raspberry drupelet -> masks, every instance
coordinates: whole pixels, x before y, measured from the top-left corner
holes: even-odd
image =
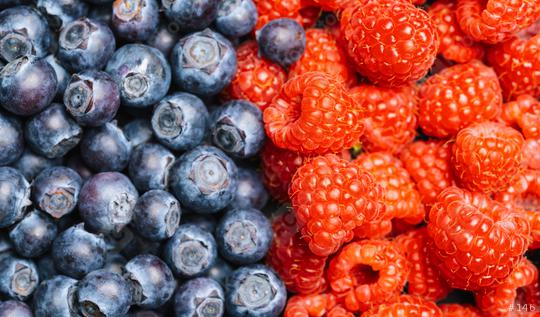
[[[328,316],[329,311],[337,305],[337,299],[333,294],[329,293],[321,293],[323,294],[303,295],[296,295],[290,298],[285,309],[284,316],[287,317],[315,317]]]
[[[409,295],[400,295],[395,301],[377,306],[362,315],[362,317],[393,317],[410,316],[433,317],[443,317],[442,311],[440,309],[433,301],[426,300],[421,297]]]
[[[514,101],[509,102],[503,105],[502,118],[505,122],[520,129],[525,138],[540,138],[540,102],[539,100],[530,95],[521,95]]]
[[[482,317],[482,313],[474,306],[469,305],[453,304],[442,304],[439,306],[442,311],[444,317]]]

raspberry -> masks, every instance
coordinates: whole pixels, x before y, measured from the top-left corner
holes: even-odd
[[[485,316],[506,316],[513,311],[511,309],[515,302],[517,295],[517,290],[532,283],[538,279],[538,273],[535,265],[530,262],[525,258],[508,277],[499,285],[495,287],[478,291],[475,296],[477,306]]]
[[[458,0],[456,12],[457,18],[462,30],[476,41],[483,41],[487,43],[493,44],[501,42],[507,39],[512,35],[534,23],[540,16],[540,7],[536,1],[522,0]]]
[[[482,317],[481,313],[476,307],[467,305],[453,304],[444,304],[440,305],[440,309],[441,309],[444,317]]]
[[[407,279],[408,285],[408,294],[421,296],[425,299],[434,301],[442,299],[452,290],[446,282],[439,274],[429,261],[427,249],[427,241],[429,238],[426,228],[424,227],[396,237],[395,243],[402,251],[405,255],[407,259],[411,264],[411,270]]]
[[[354,6],[347,7],[343,12],[341,18],[341,29],[348,44],[349,55],[360,73],[368,78],[373,83],[388,86],[399,86],[419,79],[425,76],[435,59],[439,45],[439,39],[436,27],[426,12],[405,1],[383,0],[373,0],[366,3],[358,3]]]
[[[384,193],[383,201],[385,205],[386,214],[391,218],[401,218],[413,224],[421,222],[425,216],[424,207],[421,202],[420,196],[409,174],[400,161],[387,152],[373,152],[375,153],[362,154],[353,162],[373,175],[377,183],[382,186]]]
[[[302,236],[308,243],[310,250],[317,255],[326,256],[336,252],[342,244],[351,240],[353,236],[353,230],[365,222],[379,220],[384,214],[384,205],[382,201],[382,188],[376,184],[373,176],[355,164],[345,161],[332,153],[312,159],[299,168],[293,178],[290,188],[290,195],[293,207]]]
[[[405,148],[401,154],[401,159],[405,167],[415,182],[423,203],[429,205],[435,201],[437,196],[442,190],[455,184],[450,163],[451,151],[451,146],[447,143],[443,141],[416,141]]]
[[[330,294],[322,293],[324,294],[304,295],[297,295],[290,298],[285,309],[284,316],[287,317],[321,317],[327,315],[332,308],[336,306],[336,299],[334,295]]]
[[[364,148],[368,151],[389,151],[393,153],[399,152],[405,144],[412,142],[416,134],[416,128],[417,120],[416,116],[417,98],[415,89],[410,86],[391,88],[387,88],[370,85],[361,85],[350,89],[351,95],[361,109],[367,109],[366,118],[364,121],[366,128],[365,132],[361,139]]]
[[[382,238],[386,236],[392,232],[392,222],[389,216],[386,217],[389,219],[383,219],[376,221],[367,222],[358,227],[354,229],[354,235],[356,239],[373,238]]]
[[[406,259],[394,245],[388,241],[380,240],[364,240],[357,242],[353,242],[343,247],[339,253],[331,260],[327,273],[328,281],[333,293],[341,300],[345,308],[351,312],[366,311],[372,307],[392,300],[399,295],[405,284],[409,269],[409,264]]]
[[[261,111],[265,109],[279,92],[286,79],[287,75],[285,71],[278,65],[258,55],[258,44],[254,41],[248,41],[237,47],[237,68],[236,73],[230,85],[224,90],[223,95],[225,100],[238,99],[246,99],[260,107]]]
[[[350,5],[354,4],[356,2],[353,0],[314,0],[312,1],[321,7],[325,10],[330,11],[334,11],[343,9]]]
[[[309,249],[307,243],[303,241],[297,229],[295,217],[292,213],[284,213],[273,221],[273,239],[272,244],[266,258],[268,265],[274,269],[280,276],[283,280],[287,288],[291,292],[305,294],[317,293],[323,290],[325,286],[324,271],[326,264],[326,257],[321,257],[313,254]]]
[[[428,79],[420,88],[419,97],[419,124],[425,134],[435,137],[444,138],[456,135],[459,130],[473,123],[494,119],[500,114],[502,103],[501,89],[495,71],[476,60],[468,63],[455,65],[445,69]]]
[[[488,193],[503,190],[518,175],[521,170],[523,158],[522,156],[523,136],[517,131],[500,123],[489,122],[475,124],[460,131],[457,136],[453,146],[452,163],[455,173],[458,178],[461,185],[466,189]]]
[[[522,292],[517,296],[521,295],[522,299],[520,301],[523,303],[528,303],[526,304],[535,306],[535,309],[538,309],[538,305],[540,305],[540,282],[537,277],[533,282],[526,286],[518,290]]]
[[[440,41],[439,54],[448,60],[454,61],[458,63],[465,63],[475,59],[482,59],[484,52],[482,44],[475,42],[462,32],[458,23],[455,12],[456,8],[455,4],[446,0],[438,0],[429,7],[428,12],[436,25],[439,33]]]
[[[537,170],[540,170],[540,138],[536,139],[526,139],[524,143],[523,150],[523,154],[524,160],[529,168]]]
[[[429,317],[442,317],[443,315],[441,311],[434,302],[429,301],[417,296],[403,295],[398,297],[396,301],[387,304],[383,304],[373,308],[361,316],[364,317],[402,317],[406,316]]]
[[[318,71],[326,73],[341,81],[347,86],[351,86],[356,80],[356,75],[347,63],[347,55],[341,48],[334,37],[329,31],[322,29],[308,29],[306,32],[306,47],[303,55],[300,60],[291,66],[289,70],[289,78],[311,71]]]
[[[309,72],[289,79],[283,87],[279,95],[275,97],[272,103],[264,112],[263,117],[267,134],[272,141],[279,147],[305,154],[322,154],[332,152],[339,152],[350,147],[356,143],[365,129],[362,122],[363,116],[341,82],[324,73],[318,72]]]
[[[521,130],[523,134],[526,138],[540,138],[540,101],[529,95],[521,95],[514,101],[508,102],[503,106],[502,119],[507,123],[511,125],[517,125]]]
[[[258,30],[262,28],[266,24],[270,21],[275,19],[282,18],[290,18],[295,20],[302,25],[302,17],[299,12],[302,8],[302,0],[254,0],[257,10],[258,14],[258,18],[255,29]]]
[[[474,290],[494,286],[503,281],[520,262],[528,246],[529,230],[529,223],[522,214],[506,208],[501,204],[480,193],[471,192],[455,187],[449,187],[440,193],[435,204],[431,208],[427,227],[430,238],[428,242],[428,251],[431,255],[430,260],[440,271],[451,287],[469,290]]]
[[[327,317],[355,317],[355,315],[347,310],[341,305],[338,304],[331,309],[326,316]]]

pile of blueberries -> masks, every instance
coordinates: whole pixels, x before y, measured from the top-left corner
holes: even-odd
[[[272,229],[268,216],[261,212],[269,199],[256,169],[256,156],[265,140],[261,111],[247,101],[237,100],[221,103],[217,95],[230,82],[236,71],[235,43],[252,31],[257,19],[257,12],[252,0],[89,0],[0,0],[0,316],[22,317],[219,316],[278,316],[286,303],[286,291],[281,279],[262,262],[272,240]]]

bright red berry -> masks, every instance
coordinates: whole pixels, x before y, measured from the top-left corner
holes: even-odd
[[[254,0],[257,10],[258,14],[258,18],[255,29],[258,30],[262,28],[266,24],[272,20],[280,18],[290,18],[295,20],[302,25],[302,17],[299,12],[302,8],[302,0]]]
[[[401,154],[401,159],[406,169],[416,183],[416,187],[420,194],[423,203],[429,205],[435,201],[438,194],[444,189],[454,185],[455,183],[450,163],[451,153],[451,147],[446,141],[416,141],[405,148]]]
[[[383,190],[376,182],[372,175],[355,164],[351,163],[332,154],[314,158],[299,168],[293,178],[290,188],[290,195],[297,222],[303,237],[307,242],[312,252],[323,257],[335,253],[345,243],[353,239],[353,230],[365,222],[379,220],[384,214],[384,205],[382,201]]]
[[[419,124],[425,134],[439,138],[445,138],[456,135],[459,130],[473,123],[494,119],[500,114],[502,103],[502,95],[497,76],[493,70],[476,60],[471,62],[452,66],[427,79],[427,81],[421,85],[419,93]]]
[[[373,0],[364,4],[360,2],[353,6],[346,7],[341,16],[341,29],[348,44],[348,52],[358,71],[373,83],[388,86],[400,86],[420,79],[424,77],[434,62],[439,45],[439,38],[435,25],[426,12],[405,1],[383,0]]]
[[[326,286],[324,277],[326,262],[326,257],[317,256],[310,251],[306,242],[302,239],[300,234],[297,229],[296,220],[292,213],[288,212],[279,216],[273,222],[273,237],[272,244],[266,258],[268,265],[274,269],[280,276],[290,292],[305,294],[320,293]]]
[[[286,308],[285,307],[284,317],[321,317],[326,315],[331,309],[337,305],[336,297],[332,294],[328,293],[322,293],[324,294],[302,295],[296,295],[292,297],[288,300]]]
[[[417,100],[416,89],[411,86],[396,87],[390,88],[380,87],[373,85],[364,84],[355,87],[350,90],[351,95],[361,109],[366,110],[366,117],[364,121],[366,129],[361,139],[362,145],[367,151],[389,151],[393,153],[397,153],[408,143],[412,142],[416,134],[417,116]]]
[[[269,105],[274,97],[279,93],[282,86],[286,80],[287,74],[280,66],[258,55],[258,44],[254,41],[246,41],[237,48],[237,68],[236,73],[231,83],[223,92],[224,99],[245,99],[250,101],[258,106],[263,110]]]
[[[484,122],[469,126],[458,133],[453,147],[452,163],[456,177],[459,179],[459,183],[466,189],[488,193],[500,191],[507,187],[518,175],[522,169],[523,155],[522,157],[523,136],[517,131],[500,123],[492,122]]]
[[[521,95],[514,101],[504,104],[503,111],[501,116],[504,121],[509,124],[518,127],[526,138],[540,138],[540,101],[532,96],[530,95]]]
[[[322,154],[331,152],[336,153],[349,148],[357,142],[364,130],[363,119],[364,114],[358,108],[346,89],[341,82],[335,79],[330,75],[319,72],[308,72],[292,78],[287,81],[279,94],[265,111],[263,117],[267,134],[274,144],[279,147],[305,154]]]
[[[396,245],[400,248],[405,255],[407,259],[411,264],[411,270],[407,278],[408,286],[408,294],[420,296],[428,300],[436,301],[444,298],[452,289],[440,275],[436,267],[431,264],[429,259],[427,247],[427,242],[429,238],[426,228],[424,227],[402,235],[397,236],[395,240]]]
[[[362,315],[362,317],[403,317],[407,316],[422,317],[444,317],[439,307],[433,302],[422,298],[418,296],[406,295],[400,295],[395,301],[374,307],[370,310]]]
[[[482,59],[484,53],[484,49],[482,44],[475,42],[470,38],[461,30],[455,14],[456,4],[446,0],[439,0],[434,3],[428,8],[428,12],[432,18],[437,27],[440,39],[439,54],[443,56],[445,59],[459,63],[465,63],[475,59]]]
[[[476,290],[497,285],[509,275],[521,261],[524,253],[527,249],[530,231],[528,222],[523,214],[506,208],[501,204],[480,193],[471,192],[455,187],[451,187],[442,191],[438,197],[437,202],[432,206],[427,227],[430,238],[428,242],[428,249],[431,256],[430,260],[440,271],[451,287],[469,290]]]
[[[481,313],[476,307],[468,305],[454,304],[443,304],[439,306],[442,311],[444,317],[482,317]]]
[[[530,169],[540,170],[540,137],[535,139],[526,139],[524,143],[523,150],[523,154],[524,160]]]
[[[378,238],[383,238],[388,235],[392,232],[392,220],[390,215],[386,215],[383,219],[367,222],[354,229],[354,237],[357,239],[364,239],[369,238],[367,239]]]
[[[406,282],[406,278],[410,270],[409,263],[397,247],[389,241],[381,240],[364,240],[353,242],[343,247],[340,251],[330,262],[327,273],[328,281],[333,294],[338,297],[346,309],[353,312],[366,311],[372,307],[394,300],[401,292]]]

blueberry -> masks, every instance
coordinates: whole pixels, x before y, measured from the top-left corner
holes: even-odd
[[[40,279],[43,280],[47,280],[52,278],[60,274],[56,268],[53,259],[51,255],[51,253],[48,253],[36,260],[36,264],[38,269]]]
[[[139,145],[148,142],[152,139],[153,135],[151,124],[149,120],[140,118],[141,119],[135,119],[131,121],[122,127],[125,136],[132,146],[134,148]]]
[[[146,40],[146,44],[155,48],[161,51],[165,56],[169,56],[174,46],[178,40],[178,35],[179,29],[173,27],[177,26],[173,24],[161,23],[152,35]]]
[[[241,100],[235,100],[226,103],[220,107],[217,107],[211,114],[210,132],[213,144],[221,149],[228,154],[236,158],[246,158],[256,155],[262,147],[265,137],[265,132],[264,125],[262,121],[262,113],[257,106],[247,101]]]
[[[261,210],[266,204],[268,202],[269,196],[262,181],[262,175],[255,170],[250,168],[238,168],[238,187],[234,198],[229,207],[231,208],[253,208]]]
[[[80,141],[82,137],[82,129],[67,113],[64,106],[60,104],[55,103],[30,119],[25,123],[25,137],[29,145],[33,151],[48,158],[58,158],[63,156],[77,145]]]
[[[107,25],[112,26],[112,14],[111,5],[94,5],[90,7],[90,9],[87,16],[92,20],[101,22]],[[86,0],[84,1],[91,2],[87,0]],[[112,2],[112,0],[111,1],[108,2]]]
[[[284,284],[278,276],[270,269],[264,265],[256,264],[242,267],[234,271],[228,278],[225,290],[226,296],[226,310],[230,317],[242,317],[246,316],[255,317],[269,317],[280,316],[286,302],[287,294]]]
[[[42,171],[47,168],[55,166],[61,165],[62,161],[61,159],[49,159],[34,153],[34,152],[26,148],[22,155],[12,166],[20,171],[24,176],[27,180],[31,181]]]
[[[117,35],[129,41],[144,41],[148,39],[157,28],[159,21],[159,6],[157,0],[120,0],[114,2],[112,12],[112,21],[113,27]]]
[[[23,116],[28,116],[39,112],[50,104],[54,97],[57,91],[57,80],[55,72],[51,65],[44,59],[40,59],[34,56],[24,56],[12,61],[2,68],[0,72],[0,104],[7,110],[15,114]]]
[[[127,167],[132,149],[131,145],[126,138],[122,130],[117,127],[115,123],[105,123],[104,125],[86,130],[81,142],[81,157],[87,166],[97,172],[114,171],[120,171]]]
[[[80,156],[80,151],[72,151],[66,161],[66,166],[72,169],[78,173],[81,177],[83,181],[87,181],[90,177],[94,175],[93,171],[88,167],[85,164]]]
[[[35,290],[39,283],[39,278],[37,268],[35,264],[32,260],[19,258],[12,255],[4,255],[0,260],[0,292],[11,299],[15,299],[23,301],[27,299]]]
[[[180,204],[172,195],[165,191],[161,190],[151,190],[140,196],[133,211],[133,218],[132,225],[140,235],[153,241],[159,241],[170,238],[175,232],[179,225],[181,214]]]
[[[82,184],[82,180],[77,172],[70,168],[57,166],[45,169],[36,177],[32,185],[32,200],[39,208],[54,218],[59,218],[73,211],[77,204]]]
[[[0,228],[5,228],[12,225],[18,221],[23,217],[26,210],[31,204],[30,197],[30,185],[21,173],[16,169],[9,167],[0,167]]]
[[[304,52],[306,43],[306,36],[303,28],[299,23],[292,19],[286,18],[280,18],[269,22],[257,33],[257,39],[259,46],[259,51],[261,55],[279,64],[284,67],[288,67],[300,59]]]
[[[172,296],[176,287],[176,281],[169,267],[159,258],[153,255],[145,254],[141,254],[130,260],[125,267],[125,277],[133,285],[133,298],[134,304],[144,308],[158,308],[167,302]]]
[[[87,16],[88,10],[88,6],[83,0],[37,0],[37,7],[44,15],[47,19],[49,26],[53,29],[57,31],[64,27],[69,23],[83,16]]]
[[[68,85],[65,91],[63,100],[67,110],[80,125],[96,127],[104,124],[110,121],[115,117],[120,104],[120,94],[119,89],[115,81],[107,73],[100,71],[90,70],[72,76]]]
[[[215,239],[209,232],[205,231],[198,227],[193,225],[181,225],[165,246],[163,258],[175,274],[180,277],[188,278],[203,275],[212,267],[216,260],[217,256],[217,251]]]
[[[0,317],[33,317],[32,311],[28,305],[23,302],[19,301],[11,300],[0,303]]]
[[[117,252],[108,252],[106,256],[105,263],[103,270],[104,270],[118,274],[123,274],[123,270],[125,265],[128,261],[127,260],[123,255]]]
[[[156,103],[164,97],[167,93],[170,85],[171,77],[171,72],[170,67],[163,54],[158,50],[152,47],[140,44],[129,44],[122,47],[116,51],[108,63],[106,69],[120,87],[121,97],[123,105],[134,107],[147,107]]]
[[[177,24],[178,29],[188,31],[194,31],[203,29],[211,24],[216,17],[217,14],[218,0],[162,0],[163,7],[166,15],[171,21]]]
[[[207,277],[212,278],[223,286],[226,284],[226,281],[228,277],[232,272],[233,271],[233,267],[227,262],[222,259],[223,258],[218,257],[214,264],[210,269],[207,274]]]
[[[92,271],[102,268],[105,263],[106,244],[104,240],[100,235],[96,235],[88,232],[84,229],[82,224],[78,224],[60,233],[53,243],[52,250],[52,257],[56,268],[62,273],[74,278],[80,278]]]
[[[131,289],[130,285],[124,278],[117,274],[102,270],[98,270],[88,274],[85,278],[80,281],[77,292],[77,305],[82,316],[87,317],[122,317],[128,313],[132,300]]]
[[[144,192],[153,189],[166,189],[168,184],[167,183],[168,171],[175,158],[171,152],[161,145],[152,143],[148,143],[140,145],[134,149],[129,165],[129,175],[134,184],[140,191]]]
[[[197,97],[188,93],[176,93],[161,100],[154,110],[151,121],[153,131],[158,141],[171,149],[181,151],[189,150],[197,146],[203,141],[209,122],[209,114],[203,102]]]
[[[22,128],[18,119],[12,116],[0,112],[0,166],[11,164],[20,158],[24,150],[24,141]]]
[[[175,317],[189,317],[194,316],[219,317],[224,315],[224,305],[225,297],[223,289],[219,283],[210,278],[200,277],[188,281],[179,287],[175,295],[175,306],[174,304]]]
[[[176,85],[188,92],[200,95],[213,95],[217,94],[230,83],[236,71],[237,64],[236,53],[234,48],[230,42],[223,36],[209,29],[208,29],[188,35],[180,39],[174,48],[171,57],[171,63],[174,75]]]
[[[154,311],[148,310],[140,310],[142,311],[138,311],[132,312],[125,317],[164,317],[165,315],[159,313]]]
[[[214,232],[217,225],[217,221],[213,215],[205,214],[204,215],[200,214],[195,214],[191,213],[184,216],[182,218],[181,224],[183,225],[187,224],[192,225],[194,225],[200,228],[205,231],[213,233]]]
[[[82,218],[85,223],[90,229],[98,232],[107,233],[118,232],[131,221],[133,214],[133,209],[138,198],[138,194],[136,189],[129,179],[121,173],[113,172],[103,172],[95,175],[86,182],[82,187],[79,199],[79,210]]]
[[[7,254],[7,251],[11,251],[13,248],[13,246],[7,234],[1,233],[0,236],[0,256],[1,258],[1,254]]]
[[[258,17],[257,9],[253,1],[254,0],[221,0],[218,6],[217,17],[215,21],[215,24],[218,31],[223,34],[230,37],[240,37],[246,35],[253,30],[256,24]]]
[[[31,258],[37,257],[42,255],[49,250],[50,247],[57,234],[57,226],[48,215],[38,210],[34,210],[28,214],[22,219],[10,230],[9,235],[15,250],[20,255],[24,257]]]
[[[0,11],[0,59],[10,62],[23,56],[28,55],[35,55],[38,57],[43,57],[48,54],[53,41],[53,37],[46,20],[41,16],[37,10],[28,6],[18,6]]]
[[[59,36],[59,41],[58,58],[63,62],[66,67],[75,72],[92,69],[98,70],[103,68],[114,53],[116,46],[116,42],[113,33],[109,27],[101,22],[93,20],[83,17],[67,24],[62,30]]]
[[[123,229],[122,233],[125,233],[127,239],[123,243],[120,247],[121,247],[120,253],[128,258],[132,258],[138,255],[143,253],[156,255],[160,254],[162,250],[162,246],[160,242],[156,241],[152,241],[143,237],[137,233],[134,233],[130,226]]]
[[[41,282],[34,293],[33,300],[34,311],[36,316],[45,317],[71,317],[76,315],[74,304],[77,285],[77,280],[62,275],[58,275],[50,279]]]
[[[57,91],[55,97],[58,99],[62,100],[64,92],[68,84],[70,79],[70,75],[64,67],[58,60],[54,55],[48,55],[45,59],[53,69],[55,73],[57,80]]]

